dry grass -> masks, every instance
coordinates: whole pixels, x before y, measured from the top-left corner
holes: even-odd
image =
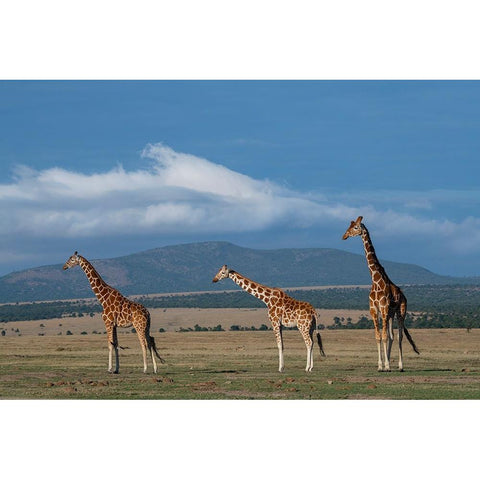
[[[317,348],[314,357],[314,371],[308,374],[304,371],[306,360],[305,347],[298,331],[285,331],[285,372],[279,374],[277,350],[272,332],[212,332],[182,333],[170,332],[154,335],[161,354],[168,362],[160,366],[158,374],[153,374],[149,364],[149,374],[143,375],[140,348],[135,334],[121,334],[119,341],[126,349],[120,351],[120,375],[111,375],[106,372],[108,351],[105,335],[29,335],[0,337],[0,398],[30,398],[191,399],[199,398],[242,399],[353,399],[357,398],[428,399],[445,399],[480,398],[480,330],[415,330],[411,332],[421,352],[420,356],[415,355],[406,341],[404,347],[405,372],[380,373],[376,371],[376,348],[372,330],[327,330],[321,332],[327,357],[321,360]],[[397,352],[394,346],[392,366],[396,366]]]
[[[238,325],[246,327],[254,326],[258,328],[263,324],[269,325],[266,308],[254,308],[250,309],[232,308],[228,309],[172,308],[168,309],[158,308],[149,309],[151,316],[151,330],[154,334],[161,328],[168,332],[178,331],[180,327],[187,328],[192,328],[197,324],[203,327],[214,327],[220,324],[225,330],[229,330],[232,325]],[[6,330],[7,336],[16,335],[13,330],[18,329],[21,335],[64,335],[69,330],[74,334],[98,332],[104,332],[104,326],[100,312],[92,317],[88,316],[80,317],[66,317],[55,319],[32,321],[21,321],[0,323],[0,329]],[[368,310],[338,310],[316,309],[320,316],[318,321],[326,325],[332,325],[334,316],[346,318],[350,317],[355,321],[362,315],[369,316]]]

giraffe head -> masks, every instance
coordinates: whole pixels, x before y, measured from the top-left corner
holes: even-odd
[[[361,235],[362,231],[362,221],[363,217],[359,216],[356,221],[351,221],[351,223],[349,227],[346,231],[342,238],[344,240],[348,239],[347,238],[356,236]]]
[[[218,282],[218,281],[229,277],[230,270],[228,269],[227,265],[223,265],[214,277],[212,281],[214,283]]]
[[[65,270],[79,264],[80,262],[80,257],[78,256],[78,252],[75,252],[67,261],[64,265],[63,268],[63,270]]]

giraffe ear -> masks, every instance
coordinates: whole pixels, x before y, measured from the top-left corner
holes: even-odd
[[[363,219],[363,216],[359,216],[356,221],[355,223],[358,224],[360,224]]]

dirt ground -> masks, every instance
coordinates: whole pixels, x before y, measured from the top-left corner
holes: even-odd
[[[167,363],[159,364],[158,373],[154,374],[149,359],[147,375],[143,373],[140,346],[136,335],[119,333],[120,353],[120,371],[118,375],[107,374],[108,349],[105,335],[7,335],[0,338],[0,398],[7,399],[311,399],[480,399],[480,329],[427,329],[410,331],[420,351],[418,356],[404,340],[404,373],[397,370],[398,348],[395,344],[392,350],[391,372],[378,372],[375,341],[372,330],[325,330],[321,331],[326,357],[320,357],[317,346],[314,351],[314,370],[305,373],[306,349],[298,331],[284,331],[285,372],[278,372],[278,353],[272,331],[178,332],[154,333],[159,352]]]

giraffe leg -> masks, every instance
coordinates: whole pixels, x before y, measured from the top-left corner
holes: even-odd
[[[381,352],[381,336],[379,328],[378,319],[378,313],[377,308],[373,304],[371,301],[370,306],[370,313],[372,317],[374,324],[375,334],[375,338],[377,346],[378,356],[378,371],[383,371],[383,366]]]
[[[145,331],[143,330],[137,330],[137,335],[139,339],[141,345],[143,357],[144,369],[144,373],[148,372],[147,371],[147,349],[149,345],[149,343],[146,338]]]
[[[148,348],[150,352],[152,360],[153,365],[154,373],[157,373],[157,364],[155,358],[154,350],[152,346],[152,341],[150,336],[148,332]]]
[[[147,347],[152,359],[154,373],[157,373],[157,364],[155,358],[155,342],[153,338],[150,334],[150,315],[147,310],[141,318],[142,319],[141,324],[139,322],[139,328],[136,328],[137,332],[143,329],[144,333],[144,337],[146,341]],[[144,373],[147,369],[146,362],[146,357],[144,354]],[[142,340],[139,335],[140,342],[142,343]],[[145,323],[142,323],[144,319]]]
[[[402,345],[404,326],[404,315],[400,314],[397,313],[398,326],[399,344],[399,358],[398,367],[399,371],[403,372],[403,358]]]
[[[109,340],[109,350],[108,367],[108,372],[111,373],[112,373],[112,364],[113,348],[114,348],[112,343]]]
[[[306,346],[307,352],[307,358],[306,371],[308,372],[312,371],[313,367],[313,336],[311,331],[304,326],[298,325],[299,328],[304,340]]]
[[[307,370],[305,371],[309,371],[309,372],[313,370],[313,340],[312,340],[310,345],[307,349]],[[310,361],[310,365],[308,367],[308,357]]]
[[[384,371],[390,371],[389,356],[389,351],[388,343],[390,342],[389,333],[389,324],[388,307],[381,307],[382,323],[382,339],[384,358]]]
[[[117,331],[115,326],[111,326],[110,329],[107,329],[107,333],[109,345],[109,353],[108,372],[116,374],[119,372],[119,365],[118,344]],[[114,350],[115,352],[115,370],[113,370],[112,363],[112,355]]]
[[[393,326],[393,322],[395,314],[391,315],[390,313],[388,321],[388,342],[387,355],[388,361],[390,361],[391,355],[391,349],[393,344],[394,338]]]
[[[403,320],[401,326],[399,326],[399,357],[398,368],[400,372],[403,372],[403,354],[402,350],[403,330]]]
[[[272,325],[273,330],[276,337],[277,344],[279,357],[279,372],[283,372],[284,368],[283,347],[283,342],[281,326],[281,322],[279,318],[270,318]]]

